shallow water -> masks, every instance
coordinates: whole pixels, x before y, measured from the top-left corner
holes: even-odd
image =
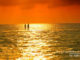
[[[53,31],[10,31],[0,32],[0,60],[79,60],[80,58],[80,31],[79,29],[75,30],[73,29],[69,30],[64,29],[56,31],[55,32]]]

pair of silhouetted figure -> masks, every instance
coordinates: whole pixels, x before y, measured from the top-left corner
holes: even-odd
[[[25,26],[25,31],[27,28],[29,32],[29,24],[27,25],[25,24],[24,28]]]

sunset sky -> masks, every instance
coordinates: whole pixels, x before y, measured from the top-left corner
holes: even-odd
[[[11,24],[18,23],[80,23],[80,0],[0,0],[0,17],[1,23],[0,21],[1,25],[3,22],[4,24],[7,23],[5,24],[11,23],[9,24],[13,23]]]

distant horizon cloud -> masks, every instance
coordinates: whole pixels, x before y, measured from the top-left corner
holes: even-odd
[[[0,0],[0,6],[12,6],[17,5],[30,6],[30,5],[35,6],[35,4],[43,4],[50,5],[54,7],[55,6],[61,6],[74,5],[80,5],[80,0]]]

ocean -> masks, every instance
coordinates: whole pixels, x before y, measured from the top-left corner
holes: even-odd
[[[22,30],[18,31],[15,30],[3,31],[1,29],[0,34],[0,60],[80,60],[80,24],[76,23],[70,23],[68,24],[55,24],[56,26],[54,29],[54,31],[49,31],[51,30],[47,31],[24,31],[26,30],[22,31],[24,30],[20,31]]]

